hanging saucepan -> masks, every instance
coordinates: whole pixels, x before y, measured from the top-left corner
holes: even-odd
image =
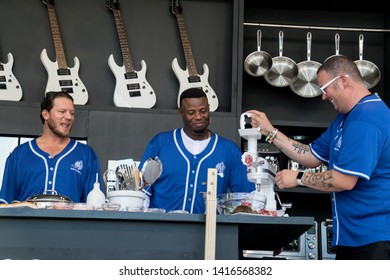
[[[324,62],[325,62],[332,57],[341,55],[339,54],[340,48],[340,36],[337,32],[335,35],[335,54],[328,57]]]
[[[298,75],[298,68],[294,60],[290,58],[283,56],[283,39],[284,35],[283,31],[279,31],[279,56],[272,58],[272,66],[270,70],[264,75],[265,80],[270,84],[276,87],[285,87],[290,85],[297,79]]]
[[[363,78],[365,84],[368,89],[369,89],[377,85],[380,80],[381,76],[381,73],[378,67],[373,63],[369,61],[365,60],[363,60],[363,48],[364,38],[363,34],[359,34],[359,60],[356,60],[355,62]]]
[[[297,64],[298,70],[298,76],[294,83],[291,84],[290,87],[293,92],[302,97],[310,98],[315,97],[321,95],[321,91],[317,83],[317,71],[321,64],[321,63],[315,61],[311,61],[311,48],[312,36],[311,32],[307,32],[307,61],[303,61]]]
[[[245,70],[249,75],[257,77],[262,76],[271,69],[272,63],[272,59],[270,55],[266,52],[265,51],[261,51],[261,37],[262,35],[261,30],[257,30],[257,51],[255,51],[249,54],[246,58],[244,62],[244,68]]]

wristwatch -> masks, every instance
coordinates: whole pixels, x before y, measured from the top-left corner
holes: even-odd
[[[301,180],[304,174],[305,173],[301,171],[301,172],[298,173],[297,177],[297,181],[298,185],[304,186],[303,185]]]

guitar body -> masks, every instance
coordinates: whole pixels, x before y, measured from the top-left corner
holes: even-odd
[[[85,86],[81,80],[78,75],[79,69],[79,61],[77,57],[74,58],[74,65],[72,68],[68,67],[64,69],[60,69],[58,65],[57,61],[54,62],[49,59],[47,55],[46,48],[42,50],[40,58],[46,70],[48,75],[48,79],[46,87],[45,92],[46,93],[50,91],[63,91],[67,92],[72,96],[74,100],[74,104],[79,105],[85,105],[88,101],[88,92]]]
[[[8,53],[7,57],[8,61],[7,63],[0,63],[0,100],[13,101],[20,101],[22,97],[23,93],[22,94],[22,89],[18,81],[14,75],[12,71],[12,69],[14,61],[13,57],[11,53]]]
[[[208,82],[209,73],[209,69],[207,64],[203,64],[203,75],[197,75],[197,79],[195,81],[191,81],[190,76],[188,69],[181,69],[178,62],[176,57],[172,62],[172,68],[179,82],[179,91],[178,98],[177,103],[178,101],[178,107],[180,107],[180,97],[183,91],[190,88],[200,88],[206,93],[209,103],[210,111],[214,111],[218,108],[219,102],[216,94]]]
[[[153,89],[147,81],[146,78],[146,72],[147,68],[146,64],[144,60],[141,61],[141,69],[138,71],[135,70],[127,74],[124,66],[118,66],[114,59],[112,53],[109,57],[108,62],[109,66],[115,77],[116,81],[115,89],[113,99],[114,104],[116,107],[139,108],[151,108],[155,105],[156,101],[156,95]]]

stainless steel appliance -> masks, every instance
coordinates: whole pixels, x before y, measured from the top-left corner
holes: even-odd
[[[273,259],[296,260],[318,260],[318,226],[315,221],[313,225],[309,230],[302,234],[299,238],[294,240],[287,245],[281,249],[280,253],[271,251],[261,250],[243,250],[243,259]]]
[[[321,223],[321,259],[326,260],[334,260],[336,255],[336,249],[332,244],[332,239],[333,231],[332,220],[328,219],[322,222]]]
[[[247,167],[247,175],[249,181],[255,183],[257,192],[265,196],[266,199],[263,213],[272,216],[283,216],[287,208],[291,208],[291,204],[283,203],[283,205],[274,190],[275,182],[275,175],[277,171],[277,164],[274,159],[260,157],[258,151],[258,140],[260,140],[262,136],[260,132],[260,128],[254,128],[250,125],[251,119],[251,113],[242,113],[240,121],[240,128],[238,131],[241,137],[247,140],[247,151],[242,154],[242,161]],[[276,196],[281,207],[278,211]]]

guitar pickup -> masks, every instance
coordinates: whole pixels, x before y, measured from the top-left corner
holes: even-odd
[[[59,83],[61,87],[72,86],[73,86],[73,84],[72,80],[60,80]]]
[[[57,73],[59,76],[70,75],[70,70],[65,68],[59,68],[61,69],[57,69]]]
[[[137,83],[133,84],[127,84],[127,89],[130,90],[135,90],[140,89],[140,85]]]
[[[124,74],[126,80],[127,79],[137,79],[138,77],[137,73],[135,72],[129,72]]]
[[[6,84],[0,84],[0,90],[7,89],[7,88]]]
[[[198,76],[191,76],[189,77],[188,78],[188,82],[191,83],[201,82],[200,77]]]
[[[4,71],[4,68],[2,64],[0,64],[0,71]]]
[[[0,76],[0,82],[6,82],[6,77],[4,76]]]
[[[64,87],[60,89],[63,91],[69,93],[69,94],[74,93],[73,88],[71,87],[65,88],[67,87]]]
[[[139,91],[130,91],[129,93],[130,97],[136,97],[141,96],[141,92]]]

